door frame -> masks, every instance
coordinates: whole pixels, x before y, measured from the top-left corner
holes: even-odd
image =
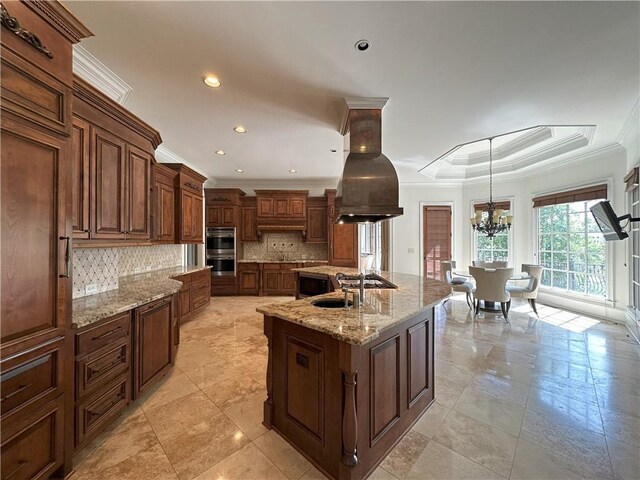
[[[455,201],[421,201],[419,204],[419,260],[420,263],[419,268],[419,275],[424,277],[424,207],[431,206],[447,206],[451,208],[451,248],[452,258],[455,257],[456,246],[455,241],[456,236],[455,219]]]

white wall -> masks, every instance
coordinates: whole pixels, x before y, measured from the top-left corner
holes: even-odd
[[[626,173],[627,160],[625,149],[619,146],[611,146],[588,154],[577,160],[557,167],[533,171],[525,177],[511,178],[499,177],[494,180],[494,199],[511,199],[514,222],[512,230],[512,261],[515,266],[525,263],[537,263],[534,253],[536,249],[536,229],[531,197],[541,194],[576,187],[605,182],[609,183],[609,197],[615,210],[624,213],[625,201],[623,177]],[[472,214],[472,204],[479,200],[488,200],[488,180],[464,186],[435,187],[426,185],[418,186],[400,184],[400,204],[405,210],[405,215],[393,220],[393,270],[406,273],[420,274],[421,228],[421,202],[454,202],[454,232],[453,245],[454,257],[462,267],[469,265],[473,257],[473,234],[467,218]],[[601,301],[593,305],[567,298],[540,294],[541,302],[593,314],[603,317],[620,319],[628,301],[628,270],[626,266],[626,242],[609,243],[610,297],[607,302]]]

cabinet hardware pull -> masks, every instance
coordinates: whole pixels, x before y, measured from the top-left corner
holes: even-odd
[[[61,278],[69,278],[70,276],[70,262],[71,258],[70,251],[70,237],[68,236],[61,236],[60,235],[59,240],[64,240],[66,241],[65,250],[65,273],[58,276]]]
[[[91,374],[100,373],[100,372],[108,370],[114,366],[123,363],[123,362],[126,358],[126,356],[122,356],[122,355],[118,357],[118,358],[107,364],[99,367],[98,368],[88,367],[88,369]]]
[[[122,328],[122,326],[118,326],[112,330],[104,333],[95,337],[92,337],[92,340],[96,340],[104,338],[116,333],[116,331]]]
[[[124,395],[123,393],[119,393],[116,399],[115,399],[108,404],[102,411],[98,412],[92,411],[93,410],[88,410],[89,415],[93,418],[93,417],[97,416],[101,416],[108,412],[110,408],[111,408],[119,402],[124,399]]]
[[[26,384],[28,385],[20,385],[15,391],[4,396],[1,400],[3,402],[11,398],[27,389],[32,385],[30,384]]]

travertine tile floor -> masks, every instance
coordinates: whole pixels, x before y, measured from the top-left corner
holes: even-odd
[[[474,322],[464,301],[456,298],[437,308],[436,401],[372,476],[373,480],[436,479],[640,479],[640,347],[630,339],[624,327],[540,305],[540,321],[533,317],[526,304],[513,305],[510,326],[498,315],[482,314]],[[267,342],[262,333],[262,317],[255,312],[256,305],[291,300],[285,298],[229,297],[213,299],[209,308],[184,326],[175,368],[161,383],[132,406],[102,435],[76,457],[77,469],[71,480],[130,479],[230,480],[287,479],[313,480],[325,478],[274,432],[267,431],[261,424]]]

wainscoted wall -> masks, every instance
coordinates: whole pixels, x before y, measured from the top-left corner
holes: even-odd
[[[73,299],[87,296],[86,286],[95,284],[96,290],[88,294],[100,293],[118,288],[118,277],[125,276],[151,270],[163,269],[181,265],[183,261],[183,245],[160,245],[156,246],[82,249],[73,250]]]
[[[253,242],[244,244],[244,259],[272,260],[277,261],[281,260],[281,253],[285,254],[287,260],[303,260],[310,259],[327,260],[327,244],[303,243],[300,233],[265,233],[261,242]]]

